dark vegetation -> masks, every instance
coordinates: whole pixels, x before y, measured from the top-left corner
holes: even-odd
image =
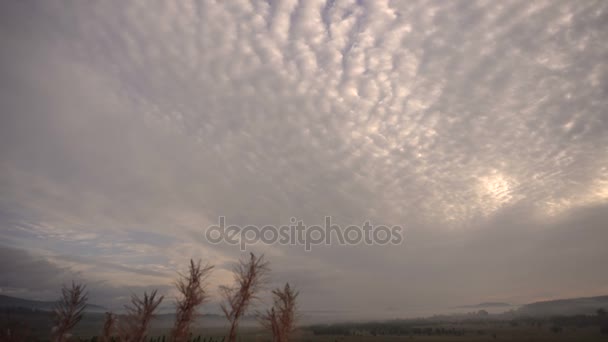
[[[348,323],[325,325],[314,325],[309,328],[315,336],[331,336],[354,337],[371,336],[375,337],[398,336],[420,337],[424,336],[445,337],[466,337],[470,338],[484,336],[494,338],[509,336],[511,340],[515,336],[521,335],[521,337],[543,336],[555,339],[566,334],[570,336],[579,334],[583,337],[588,338],[608,339],[608,316],[605,310],[600,307],[594,314],[565,316],[525,316],[512,312],[492,315],[482,310],[474,313],[445,316],[438,316],[421,319],[398,320],[379,322]]]

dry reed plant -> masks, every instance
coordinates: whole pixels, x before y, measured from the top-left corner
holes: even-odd
[[[105,315],[104,323],[101,336],[100,338],[101,342],[111,342],[114,329],[117,319],[115,315],[114,314],[110,312],[106,312]]]
[[[184,342],[188,340],[191,326],[197,314],[197,308],[208,299],[205,283],[214,266],[209,265],[201,266],[200,260],[196,263],[191,259],[188,275],[182,275],[176,283],[176,286],[181,295],[176,304],[176,320],[173,328],[171,332],[171,340],[177,342]]]
[[[287,282],[283,289],[278,288],[272,291],[273,297],[273,305],[271,309],[267,310],[265,314],[261,315],[260,319],[262,326],[270,330],[272,334],[274,342],[287,342],[291,339],[293,331],[294,331],[296,322],[297,304],[296,300],[299,293],[293,290]]]
[[[164,297],[156,298],[157,292],[155,289],[149,296],[145,291],[143,300],[136,295],[131,295],[131,305],[127,305],[125,306],[127,313],[124,320],[124,324],[121,328],[119,339],[123,342],[143,342],[146,336],[148,325],[154,316],[154,312],[162,301]]]
[[[230,323],[230,328],[227,342],[235,342],[239,321],[245,313],[253,299],[257,298],[256,294],[263,283],[269,270],[269,263],[264,260],[264,256],[257,257],[252,253],[250,253],[250,259],[240,260],[233,270],[235,283],[232,287],[221,286],[221,290],[224,301],[221,305],[222,310]]]
[[[78,322],[82,319],[87,300],[87,296],[84,285],[72,282],[71,287],[63,286],[62,289],[62,296],[56,306],[53,313],[54,324],[52,331],[53,341],[60,342],[66,341],[70,336],[70,332]]]

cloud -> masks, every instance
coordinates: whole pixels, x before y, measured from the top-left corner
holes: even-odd
[[[174,295],[171,284],[150,284],[126,285],[114,282],[109,282],[98,278],[95,273],[87,271],[77,271],[70,267],[66,267],[46,256],[33,254],[20,249],[1,247],[0,252],[1,259],[0,264],[0,271],[5,275],[0,282],[1,293],[9,296],[22,297],[40,300],[54,300],[60,297],[62,285],[69,284],[73,281],[85,284],[88,292],[89,302],[99,304],[110,310],[121,310],[131,294],[141,294],[145,291],[149,292],[156,289],[166,294]],[[124,270],[118,265],[104,265],[119,272]],[[131,270],[127,270],[131,275],[135,274],[140,277],[148,274]],[[164,306],[171,306],[166,302]]]
[[[311,274],[310,291],[335,285],[335,278],[343,279],[345,291],[339,295],[319,297],[319,308],[327,299],[345,307],[357,296],[373,298],[379,309],[390,306],[397,285],[382,284],[394,292],[375,293],[363,278],[390,279],[393,284],[408,283],[403,305],[423,298],[434,307],[442,302],[424,295],[426,281],[438,281],[434,296],[475,296],[464,287],[449,288],[443,276],[462,280],[450,261],[472,262],[480,255],[448,242],[489,239],[488,246],[501,245],[496,238],[511,231],[513,242],[540,235],[557,238],[571,232],[557,223],[608,201],[607,69],[605,44],[607,5],[602,3],[510,2],[366,1],[179,2],[154,4],[143,1],[109,3],[4,3],[0,12],[1,71],[0,162],[0,225],[5,233],[0,242],[55,257],[58,264],[109,277],[116,284],[153,279],[154,284],[168,284],[173,271],[193,256],[225,265],[239,257],[238,251],[202,243],[202,230],[222,215],[236,224],[281,224],[295,216],[312,225],[330,214],[340,224],[360,224],[365,220],[406,226],[410,235],[404,246],[379,249],[321,247],[315,255],[294,248],[258,247],[276,260],[276,274]],[[569,287],[583,293],[601,290],[601,279],[590,277],[591,268]],[[539,242],[522,253],[531,259],[551,254],[551,247]],[[541,294],[542,279],[520,290],[530,298]],[[495,263],[510,259],[510,250],[497,248]],[[485,292],[487,297],[512,296],[508,289]],[[589,240],[580,241],[598,256],[605,255]],[[510,265],[495,275],[517,276]],[[218,272],[218,284],[230,280],[228,272]],[[428,247],[440,242],[450,245],[445,251]],[[522,223],[514,230],[513,219]]]
[[[61,267],[43,258],[35,258],[23,250],[7,248],[1,248],[0,253],[1,259],[0,268],[4,276],[0,284],[3,293],[18,293],[24,289],[29,291],[44,292],[60,288],[62,283],[67,283],[66,280],[79,277],[79,274],[66,267]]]

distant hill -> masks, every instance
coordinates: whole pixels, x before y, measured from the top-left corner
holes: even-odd
[[[57,301],[44,301],[32,300],[8,296],[4,295],[0,295],[0,309],[13,308],[18,308],[34,310],[43,311],[52,311]],[[87,304],[85,311],[92,312],[103,312],[108,310],[105,307],[93,304]]]
[[[570,315],[588,315],[595,314],[600,307],[608,310],[608,296],[598,296],[596,297],[591,297],[545,301],[536,302],[524,305],[517,310],[516,309],[516,314],[530,316],[547,316]]]
[[[481,303],[473,305],[466,305],[457,307],[457,308],[464,309],[476,309],[497,308],[502,308],[511,307],[512,305],[508,303],[500,302],[483,302],[485,303]]]

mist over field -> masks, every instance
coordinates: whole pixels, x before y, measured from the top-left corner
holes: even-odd
[[[308,323],[402,319],[485,310],[496,315],[534,302],[608,295],[608,247],[608,1],[431,1],[348,0],[204,1],[1,1],[0,7],[0,295],[36,301],[57,301],[63,284],[86,283],[89,302],[119,313],[132,295],[156,290],[166,297],[157,310],[172,315],[179,294],[174,282],[193,259],[216,266],[206,282],[208,297],[200,312],[221,316],[222,287],[233,283],[233,265],[252,251],[270,262],[267,284],[254,308],[268,307],[272,290],[288,282],[299,290],[298,307]],[[211,242],[206,232],[222,218],[234,226],[324,225],[327,216],[341,229],[366,224],[401,228],[392,243],[315,243],[307,250],[303,244],[254,242],[243,249],[237,244]]]

